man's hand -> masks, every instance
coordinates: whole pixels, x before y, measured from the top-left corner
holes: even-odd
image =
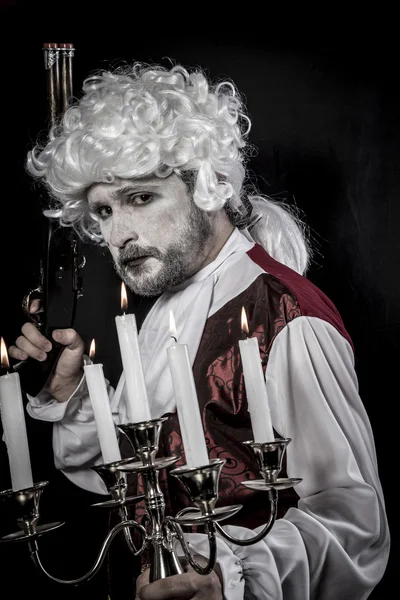
[[[53,339],[65,347],[62,352],[57,363],[54,371],[47,382],[45,388],[57,401],[62,402],[67,401],[77,386],[83,374],[83,365],[84,343],[82,339],[74,329],[64,329],[62,330],[55,330],[52,335]],[[47,359],[47,353],[51,350],[52,346],[51,342],[44,336],[40,332],[33,323],[25,323],[22,328],[22,335],[18,337],[14,345],[9,347],[9,355],[18,360],[25,360],[29,357],[39,361],[43,361]],[[34,313],[40,308],[37,300],[32,302],[30,311]]]
[[[177,599],[188,600],[194,599],[199,600],[223,600],[222,582],[222,575],[217,575],[217,572],[213,571],[208,575],[200,575],[188,565],[185,573],[168,577],[149,584],[149,568],[138,577],[136,584],[136,600],[173,600]],[[196,561],[204,566],[207,561],[202,557],[195,556]]]

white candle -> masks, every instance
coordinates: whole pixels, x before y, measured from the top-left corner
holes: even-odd
[[[171,335],[175,342],[167,350],[177,407],[177,412],[182,436],[182,440],[185,453],[187,466],[192,467],[197,467],[210,464],[204,436],[203,428],[193,374],[193,371],[190,363],[187,345],[176,342],[176,333],[172,313],[170,313],[170,319]]]
[[[7,449],[11,477],[12,489],[16,491],[32,487],[33,483],[28,443],[23,402],[19,377],[18,373],[9,373],[0,377],[0,408],[4,439]],[[1,338],[1,363],[5,368],[9,368],[7,353],[3,338]]]
[[[275,438],[272,425],[265,379],[262,367],[258,342],[257,338],[254,337],[239,341],[239,345],[243,371],[246,392],[254,439],[255,442],[273,442]],[[242,330],[248,335],[248,328],[246,315],[243,307],[242,312]]]
[[[90,398],[93,409],[99,440],[103,461],[105,464],[121,460],[121,456],[118,441],[116,430],[112,415],[102,364],[98,363],[96,364],[88,364],[84,366],[85,375]],[[90,358],[93,358],[95,346],[93,339],[90,351]]]
[[[125,379],[125,383],[128,401],[127,412],[130,422],[135,423],[151,420],[151,416],[140,353],[136,320],[134,314],[124,314],[115,318]],[[126,307],[126,292],[124,284],[122,284],[122,307],[124,311]]]

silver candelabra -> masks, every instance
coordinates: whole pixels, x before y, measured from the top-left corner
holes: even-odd
[[[39,482],[29,488],[17,491],[7,490],[0,492],[0,499],[7,501],[20,530],[0,539],[1,543],[27,542],[31,558],[40,571],[55,582],[70,585],[78,585],[91,579],[99,570],[116,535],[123,530],[127,545],[134,556],[139,556],[148,548],[150,552],[150,582],[185,571],[176,549],[177,545],[182,548],[184,558],[198,573],[206,575],[214,569],[217,557],[216,534],[238,545],[245,546],[258,542],[267,535],[276,519],[279,490],[290,488],[301,482],[300,478],[279,478],[283,457],[290,439],[278,439],[263,443],[249,441],[243,443],[253,450],[262,479],[241,482],[247,487],[259,491],[266,491],[269,504],[269,514],[267,523],[261,532],[249,539],[244,540],[236,539],[225,531],[220,522],[235,515],[243,505],[217,507],[219,478],[225,460],[211,459],[208,465],[191,468],[185,465],[171,470],[170,474],[179,479],[188,491],[193,505],[181,510],[175,517],[165,515],[165,500],[159,484],[159,471],[172,466],[179,460],[179,456],[157,458],[161,429],[167,417],[144,422],[119,425],[119,429],[129,438],[133,449],[134,457],[92,467],[104,481],[111,499],[92,506],[118,510],[119,521],[110,531],[104,541],[94,564],[90,570],[80,578],[69,580],[58,579],[47,572],[39,557],[38,538],[59,528],[64,523],[39,524],[40,513],[39,508],[41,496],[48,482]],[[206,566],[199,565],[193,556],[185,539],[184,527],[202,526],[207,534],[209,545],[209,557]],[[144,495],[127,496],[127,477],[129,473],[142,474],[144,486]],[[141,524],[129,518],[128,507],[144,499],[146,512]],[[134,529],[140,534],[140,546],[136,547],[131,534]]]

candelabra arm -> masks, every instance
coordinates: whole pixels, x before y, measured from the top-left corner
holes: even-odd
[[[147,534],[145,529],[139,524],[134,521],[122,521],[115,526],[109,533],[105,539],[95,563],[89,571],[84,575],[78,578],[69,580],[65,580],[57,578],[48,573],[42,564],[39,555],[38,545],[36,539],[29,541],[28,544],[31,558],[36,567],[47,577],[51,580],[57,583],[66,585],[75,586],[89,581],[99,570],[103,563],[113,539],[122,529],[131,528],[139,529],[143,536],[143,542],[141,548],[133,553],[138,557],[144,550],[147,543]]]
[[[137,549],[133,542],[131,534],[130,529],[129,527],[125,527],[123,530],[125,539],[128,546],[131,552],[135,555],[136,555],[137,551]],[[126,521],[124,522],[129,521],[128,511],[126,506],[122,506],[119,510],[119,513],[121,518],[121,522]]]
[[[215,532],[215,524],[213,521],[209,521],[204,524],[208,538],[210,551],[207,565],[203,567],[199,565],[192,555],[185,539],[183,531],[179,523],[171,517],[165,517],[165,525],[171,527],[181,546],[185,557],[188,562],[197,573],[203,575],[208,575],[214,569],[216,562],[217,548]]]
[[[216,529],[220,535],[232,543],[243,547],[252,545],[264,539],[264,537],[268,534],[274,523],[276,519],[277,513],[277,507],[278,493],[274,488],[268,491],[270,503],[270,516],[268,522],[265,526],[261,532],[249,539],[239,539],[235,538],[226,532],[221,525],[217,522],[215,525]]]

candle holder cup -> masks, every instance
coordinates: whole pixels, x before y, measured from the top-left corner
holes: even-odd
[[[31,541],[62,526],[64,522],[59,522],[42,525],[38,525],[40,514],[40,501],[43,491],[48,484],[48,481],[42,481],[29,488],[16,491],[10,489],[0,492],[0,500],[7,502],[11,518],[15,520],[21,531],[12,533],[0,538],[0,542],[12,542]]]
[[[132,457],[118,461],[92,467],[104,481],[111,499],[92,506],[118,510],[119,521],[106,537],[93,567],[80,578],[72,580],[61,580],[49,574],[40,562],[37,537],[60,527],[62,523],[39,525],[39,503],[42,492],[48,482],[41,482],[26,490],[15,492],[9,490],[0,493],[0,498],[9,502],[21,531],[4,537],[0,541],[4,543],[15,541],[27,541],[31,557],[36,566],[48,577],[56,582],[69,585],[78,585],[90,579],[99,571],[113,539],[120,531],[124,532],[126,543],[134,556],[138,556],[148,549],[150,554],[150,582],[175,574],[184,573],[186,561],[199,573],[205,575],[214,569],[217,557],[216,532],[232,543],[242,546],[255,544],[267,535],[276,519],[279,490],[297,485],[302,480],[298,478],[279,478],[283,457],[290,439],[278,439],[263,443],[249,441],[244,443],[254,454],[262,479],[241,482],[247,487],[259,491],[266,491],[269,504],[268,522],[260,533],[247,540],[236,539],[226,532],[220,523],[240,511],[242,505],[217,507],[219,480],[225,461],[218,459],[211,459],[208,464],[195,467],[181,466],[170,471],[170,475],[180,480],[188,492],[192,503],[174,516],[165,515],[165,499],[159,484],[159,470],[173,466],[179,460],[179,456],[157,457],[161,430],[167,417],[136,423],[128,423],[117,426],[129,440],[132,446]],[[209,546],[209,558],[204,567],[194,559],[185,537],[184,527],[202,527],[207,535]],[[141,476],[145,494],[127,497],[127,478],[131,472]],[[146,512],[141,524],[129,518],[128,506],[141,501],[145,502]],[[137,549],[131,535],[132,528],[138,532],[141,542]]]
[[[94,504],[91,506],[109,508],[118,508],[136,503],[143,499],[144,495],[139,495],[128,497],[126,496],[128,487],[126,474],[122,472],[119,468],[121,466],[132,462],[132,458],[129,458],[104,464],[96,465],[91,467],[102,479],[112,499],[104,502]]]
[[[245,445],[251,448],[254,454],[261,474],[263,478],[262,480],[253,480],[241,483],[247,487],[258,490],[262,489],[267,491],[272,489],[279,490],[286,489],[298,484],[302,479],[297,478],[280,478],[278,477],[282,468],[283,459],[287,446],[291,442],[291,438],[276,439],[271,442],[263,442],[263,443],[251,441],[244,442]]]

